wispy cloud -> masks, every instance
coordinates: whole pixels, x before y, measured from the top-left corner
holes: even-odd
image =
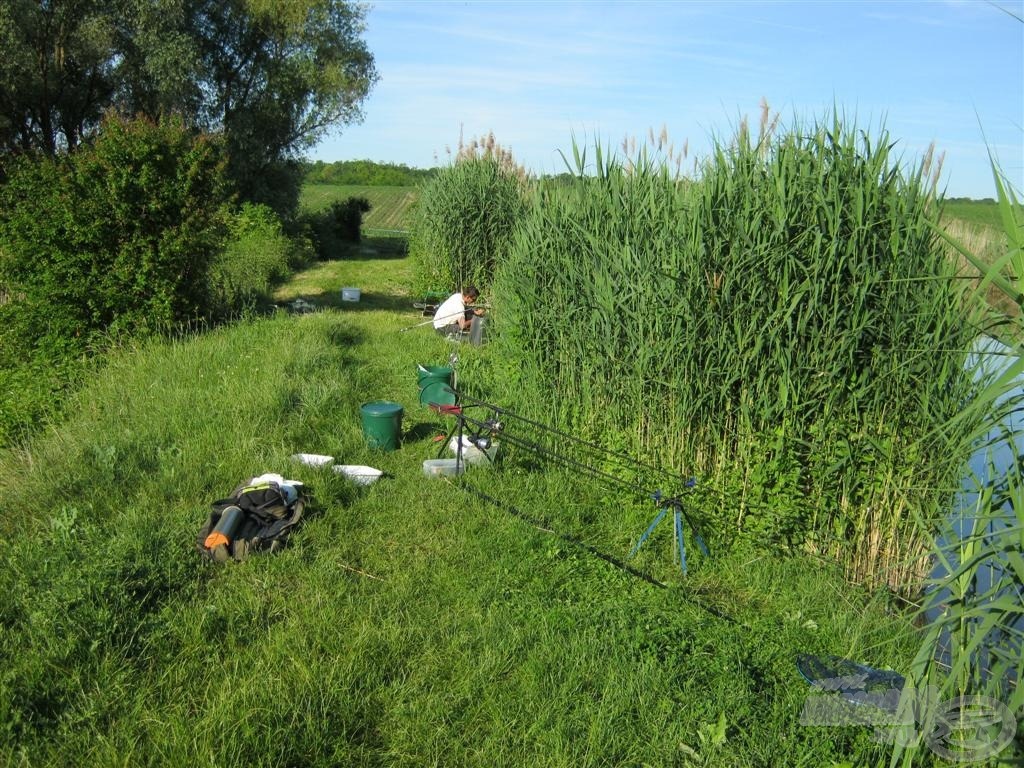
[[[1017,23],[989,2],[752,2],[504,2],[416,2],[375,0],[366,35],[382,78],[365,105],[366,123],[349,127],[316,150],[322,160],[358,156],[423,166],[445,161],[444,147],[456,144],[461,126],[466,138],[491,131],[533,170],[562,171],[558,150],[567,150],[573,133],[617,147],[624,135],[641,137],[665,123],[679,144],[689,139],[692,158],[713,135],[729,137],[742,113],[755,117],[761,96],[786,115],[818,119],[835,105],[872,133],[881,121],[909,158],[933,141],[948,151],[947,168],[963,195],[991,180],[978,117],[984,121],[986,134],[1011,169],[1022,164],[1024,48]],[[1019,0],[994,0],[1024,13]]]

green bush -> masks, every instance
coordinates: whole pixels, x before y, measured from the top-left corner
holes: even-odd
[[[527,187],[524,171],[515,165],[510,153],[495,144],[492,134],[481,146],[475,141],[460,150],[453,164],[443,169],[424,187],[414,215],[409,247],[415,261],[417,291],[446,290],[472,283],[484,290],[491,284],[496,267],[508,252],[515,229],[527,209]]]
[[[272,209],[264,205],[245,203],[229,220],[230,239],[222,252],[215,257],[210,269],[209,285],[212,295],[222,310],[234,310],[262,298],[268,298],[272,287],[282,282],[302,260],[295,241],[284,234],[280,220]]]
[[[86,366],[85,360],[115,338],[150,334],[211,312],[210,266],[224,242],[229,188],[223,172],[222,150],[217,140],[197,138],[176,119],[158,123],[113,118],[106,120],[95,142],[61,158],[23,157],[8,164],[6,183],[0,187],[0,334],[4,353],[0,358],[0,382],[5,392],[0,413],[0,444],[22,434],[43,416],[58,409],[60,398]]]
[[[371,210],[371,204],[366,197],[352,196],[343,201],[339,200],[333,201],[327,209],[307,215],[305,222],[312,238],[319,258],[323,260],[338,258],[343,255],[348,245],[360,242],[363,215]]]
[[[333,202],[330,207],[330,216],[338,237],[345,241],[352,243],[359,243],[361,239],[361,227],[364,214],[371,210],[371,205],[368,199],[364,197],[349,197],[344,202],[338,201]]]
[[[10,310],[21,316],[26,348],[62,347],[72,338],[78,348],[105,333],[149,333],[208,312],[207,270],[224,241],[226,204],[230,194],[223,172],[222,153],[216,140],[195,137],[177,120],[159,122],[107,119],[95,143],[59,160],[29,158],[14,164],[7,183],[0,190],[0,278],[13,298]]]

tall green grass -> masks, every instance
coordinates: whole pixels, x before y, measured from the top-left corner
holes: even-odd
[[[920,513],[917,522],[929,542],[936,568],[921,605],[921,613],[928,620],[916,658],[912,664],[903,705],[908,714],[915,712],[920,731],[906,733],[893,750],[892,764],[913,765],[927,749],[929,732],[951,734],[939,743],[955,754],[977,754],[993,743],[1006,717],[984,725],[971,718],[970,708],[944,713],[937,705],[962,698],[976,704],[984,699],[1001,703],[1018,722],[1024,717],[1024,642],[1024,604],[1020,590],[1024,584],[1024,490],[1019,453],[1022,437],[1019,430],[1021,401],[1020,380],[1024,372],[1024,354],[1019,341],[1024,335],[1020,311],[1024,281],[1024,211],[1017,192],[992,162],[999,213],[1006,239],[1006,249],[994,261],[947,234],[946,239],[979,274],[976,299],[1003,307],[1008,303],[1016,310],[1007,317],[1003,334],[1012,344],[1008,352],[994,357],[979,354],[971,374],[978,384],[954,419],[968,425],[954,451],[966,476],[962,485],[965,500],[975,499],[961,508],[940,507]],[[985,458],[985,470],[980,478],[967,471],[972,455]],[[997,467],[994,462],[1000,451],[1016,458]],[[930,687],[938,693],[932,698],[915,693]],[[988,285],[1004,297],[993,303]],[[1019,760],[1022,753],[1018,735],[1015,756]],[[987,756],[996,759],[995,748]]]
[[[813,125],[796,124],[777,136],[764,129],[755,137],[742,125],[731,142],[720,141],[695,180],[679,177],[655,146],[626,161],[597,145],[592,171],[575,145],[577,183],[541,190],[495,278],[495,323],[516,403],[528,413],[701,480],[705,491],[697,496],[706,524],[722,541],[742,539],[835,555],[859,579],[903,589],[922,567],[923,546],[911,514],[949,495],[950,454],[936,425],[950,420],[966,390],[962,363],[973,329],[935,229],[933,186],[926,164],[905,169],[884,130],[873,136],[835,115]]]

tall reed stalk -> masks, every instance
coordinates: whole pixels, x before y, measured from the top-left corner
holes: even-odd
[[[949,235],[945,238],[980,275],[975,297],[983,303],[991,301],[990,285],[1004,296],[994,303],[1001,309],[1008,302],[1015,307],[999,330],[1008,347],[989,341],[976,357],[971,371],[977,387],[951,421],[962,440],[954,446],[961,473],[967,472],[956,507],[940,507],[915,519],[937,564],[921,609],[926,624],[921,646],[912,666],[902,704],[909,723],[892,753],[892,765],[914,765],[928,746],[934,750],[936,743],[951,755],[993,759],[1007,747],[1005,727],[1013,734],[1014,722],[1024,718],[1024,654],[1024,480],[1020,456],[1024,451],[1024,355],[1024,322],[1019,311],[1024,300],[1024,211],[1017,193],[992,162],[1007,247],[999,258],[989,261]],[[1018,741],[1015,756],[1024,756]],[[931,688],[933,696],[920,695]]]
[[[527,178],[524,170],[516,164],[510,151],[501,147],[492,135],[465,145],[461,141],[453,162],[441,170],[424,186],[414,215],[410,240],[410,252],[416,263],[416,289],[446,291],[472,283],[483,289],[490,285],[495,268],[506,252],[513,231],[526,207]]]

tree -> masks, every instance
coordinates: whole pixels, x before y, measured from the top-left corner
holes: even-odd
[[[195,130],[224,133],[228,148],[230,172],[244,198],[269,203],[285,215],[293,213],[300,180],[297,155],[330,130],[362,119],[361,106],[377,78],[373,57],[362,40],[366,7],[341,0],[93,0],[6,0],[0,6],[0,44],[9,52],[0,63],[0,153],[38,149],[50,155],[75,147],[82,137],[96,128],[104,109],[156,118],[174,112]]]
[[[85,134],[95,128],[114,91],[112,45],[114,30],[102,0],[71,0],[44,2],[29,0],[5,0],[0,6],[0,49],[5,52],[0,64],[0,151],[22,151],[38,149],[51,156],[60,150],[74,148]]]

